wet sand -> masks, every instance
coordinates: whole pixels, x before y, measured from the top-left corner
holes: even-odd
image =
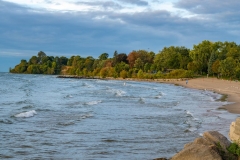
[[[183,86],[189,88],[199,89],[208,90],[215,92],[220,94],[227,95],[227,101],[230,102],[234,102],[232,103],[224,106],[221,108],[224,108],[230,112],[231,113],[240,114],[240,82],[234,81],[225,80],[214,78],[197,78],[195,79],[189,79],[187,84],[186,85],[186,80],[181,80],[183,81],[177,80],[169,81],[165,81],[165,83],[175,84]]]

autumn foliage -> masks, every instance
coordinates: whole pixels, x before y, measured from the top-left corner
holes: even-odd
[[[165,47],[156,54],[152,51],[140,50],[134,50],[127,54],[125,53],[119,53],[115,51],[112,58],[109,58],[109,53],[102,53],[97,59],[90,56],[85,58],[79,55],[68,58],[63,56],[59,57],[48,56],[42,51],[38,52],[37,56],[33,56],[28,60],[21,60],[21,62],[12,69],[10,69],[10,73],[40,74],[60,74],[75,75],[87,77],[99,77],[106,78],[104,77],[125,78],[145,78],[149,79],[162,78],[177,78],[192,77],[195,75],[202,75],[207,74],[210,76],[224,77],[234,79],[240,79],[240,46],[234,42],[213,42],[205,40],[194,46],[191,50],[185,47],[174,47],[176,46]]]

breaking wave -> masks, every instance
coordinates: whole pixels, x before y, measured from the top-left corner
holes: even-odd
[[[14,115],[14,117],[21,118],[25,118],[32,117],[36,114],[38,113],[34,110],[30,110],[32,111],[29,111],[21,113]]]

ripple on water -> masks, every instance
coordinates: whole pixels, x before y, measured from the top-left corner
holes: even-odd
[[[11,120],[7,119],[0,119],[0,123],[7,124],[13,124],[13,122]]]

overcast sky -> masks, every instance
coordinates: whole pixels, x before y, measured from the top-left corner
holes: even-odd
[[[145,49],[157,53],[164,47],[175,46],[184,46],[191,49],[194,44],[198,44],[204,40],[217,41],[233,41],[240,45],[240,0],[234,0],[223,1],[219,0],[119,0],[0,0],[0,72],[7,71],[12,67],[19,63],[21,59],[29,60],[30,56],[37,55],[38,51],[43,51],[50,56],[64,56],[69,57],[73,55],[79,55],[82,57],[92,56],[96,58],[102,53],[107,52],[111,58],[116,49],[119,53],[125,53],[127,54],[133,50]]]

